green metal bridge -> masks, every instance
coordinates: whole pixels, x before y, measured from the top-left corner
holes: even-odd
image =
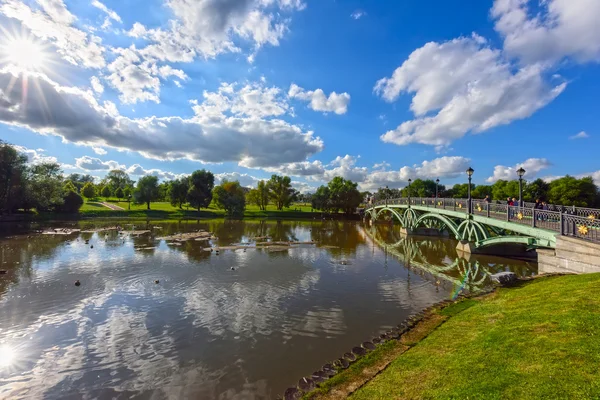
[[[557,211],[542,210],[531,207],[510,206],[506,204],[491,203],[480,200],[429,198],[399,198],[375,202],[367,206],[364,217],[376,221],[383,218],[399,223],[409,233],[419,234],[424,232],[431,234],[447,232],[462,243],[458,245],[462,250],[471,252],[482,250],[487,247],[505,244],[523,244],[529,249],[540,248],[556,248],[556,236],[563,235],[576,237],[583,240],[600,243],[600,210],[574,207],[567,208],[556,206]]]

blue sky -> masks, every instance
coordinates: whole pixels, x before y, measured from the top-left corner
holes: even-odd
[[[437,178],[449,185],[466,180],[464,170],[472,165],[476,184],[516,177],[515,170],[522,165],[528,171],[526,177],[551,179],[567,174],[600,176],[595,150],[599,132],[597,95],[600,91],[600,2],[594,0],[401,1],[267,0],[134,0],[124,1],[0,0],[0,138],[21,148],[33,162],[56,159],[67,173],[88,173],[102,178],[112,168],[126,169],[134,179],[149,173],[166,180],[205,167],[221,178],[238,179],[247,187],[275,173],[292,175],[298,189],[309,191],[337,175],[359,182],[361,188],[371,190],[381,186],[404,187],[408,178]]]

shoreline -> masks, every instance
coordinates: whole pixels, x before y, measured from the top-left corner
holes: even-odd
[[[444,334],[450,337],[466,336],[463,344],[459,338],[459,348],[467,345],[468,332],[462,332],[461,318],[467,318],[462,313],[470,309],[488,309],[491,302],[504,304],[506,296],[519,307],[519,302],[525,304],[532,299],[530,294],[518,296],[521,291],[535,291],[529,285],[546,290],[556,291],[566,285],[572,285],[578,281],[592,280],[590,286],[600,288],[600,276],[578,275],[560,273],[521,278],[512,285],[504,287],[497,285],[481,292],[471,295],[459,295],[456,300],[446,300],[436,303],[409,317],[390,331],[357,346],[334,361],[323,365],[321,369],[299,380],[297,385],[287,389],[280,399],[306,399],[382,398],[396,398],[404,387],[411,387],[402,393],[410,398],[422,396],[431,398],[431,393],[422,393],[430,390],[426,382],[403,381],[396,376],[402,376],[398,370],[406,375],[413,369],[418,370],[412,375],[423,376],[433,381],[431,385],[440,385],[427,373],[428,369],[427,360],[440,358],[439,350],[428,348],[433,346],[428,338],[434,333],[438,336]],[[404,360],[414,356],[417,350],[426,354],[420,359],[425,365],[418,365]],[[580,310],[574,308],[569,310],[568,318],[579,317]],[[526,331],[537,327],[527,319],[523,323]],[[482,362],[486,361],[488,356],[487,352],[493,352],[494,348],[484,350]],[[487,316],[484,312],[484,319],[499,318],[496,314]],[[445,382],[451,391],[455,382]],[[551,313],[548,317],[542,313],[542,320],[556,316]],[[568,301],[566,294],[556,301]],[[494,388],[501,391],[500,396],[504,396],[504,387]],[[477,366],[487,370],[495,366]],[[451,359],[457,356],[450,354],[443,354]],[[518,394],[504,398],[521,398]],[[500,329],[496,324],[487,329]],[[505,347],[506,343],[498,343],[497,347]],[[485,390],[489,390],[484,382],[480,382]],[[529,394],[534,398],[542,392]],[[444,381],[444,376],[439,376],[434,378]],[[522,338],[527,344],[532,339]],[[562,383],[567,387],[567,382],[559,382],[558,386]],[[453,371],[445,371],[456,374],[461,372]],[[498,335],[494,330],[490,335]],[[556,368],[552,364],[547,368]],[[522,355],[527,360],[527,355]]]

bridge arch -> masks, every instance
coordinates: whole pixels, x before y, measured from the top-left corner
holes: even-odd
[[[405,220],[403,216],[398,213],[397,211],[392,208],[386,207],[384,207],[379,209],[379,210],[375,212],[375,217],[372,219],[375,221],[377,220],[380,214],[384,211],[388,211],[398,218],[398,219],[403,226],[405,224]]]
[[[430,219],[436,219],[440,221],[454,234],[457,239],[461,239],[460,238],[459,228],[452,220],[445,216],[440,214],[427,213],[423,215],[416,220],[414,224],[414,228],[416,228],[422,224],[425,220]]]
[[[470,219],[465,219],[458,227],[458,231],[459,235],[456,237],[460,240],[466,240],[470,242],[480,242],[484,240],[489,238],[489,234],[483,226],[479,223]]]

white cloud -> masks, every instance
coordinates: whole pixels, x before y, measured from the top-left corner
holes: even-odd
[[[493,175],[486,180],[487,182],[492,183],[498,180],[511,180],[518,179],[516,171],[521,167],[526,171],[525,179],[532,180],[541,170],[549,168],[552,164],[545,158],[529,158],[529,159],[512,167],[508,167],[500,165],[495,166],[494,169]]]
[[[125,170],[129,175],[136,176],[154,176],[162,180],[172,180],[177,179],[188,176],[190,174],[178,174],[171,172],[158,169],[144,169],[140,164],[134,164]]]
[[[75,166],[80,169],[87,171],[108,170],[112,170],[116,169],[125,170],[125,166],[121,165],[117,162],[112,160],[108,161],[104,161],[100,159],[92,157],[86,156],[75,159]]]
[[[38,149],[36,150],[27,148],[27,147],[16,145],[12,145],[18,152],[23,154],[27,156],[28,162],[33,164],[48,163],[58,163],[57,158],[52,156],[47,156],[43,154],[46,151],[43,149]]]
[[[108,18],[109,18],[117,22],[122,23],[122,21],[119,15],[114,11],[110,9],[105,5],[99,1],[97,0],[93,0],[91,4],[102,11],[107,14]]]
[[[327,97],[322,89],[317,89],[314,91],[307,91],[295,84],[292,84],[289,89],[288,94],[289,98],[294,98],[310,102],[309,107],[315,111],[321,111],[325,113],[329,112],[333,112],[339,115],[347,112],[348,105],[350,101],[350,95],[346,92],[339,94],[333,92]]]
[[[91,80],[90,78],[91,85],[93,89],[96,93],[101,94],[104,92],[104,87],[101,83],[98,77],[94,76],[92,76]]]
[[[510,55],[518,57],[525,63],[544,62],[554,63],[565,57],[571,57],[580,62],[595,61],[600,61],[600,25],[597,20],[600,13],[600,2],[596,0],[544,0],[539,2],[540,10],[534,12],[529,7],[532,1],[524,0],[495,0],[491,13],[492,17],[496,20],[495,28],[504,38],[504,49]]]
[[[382,161],[384,162],[374,164],[372,168],[373,170],[382,169],[386,169],[390,167],[391,165],[385,161]]]
[[[392,76],[378,81],[374,90],[388,101],[395,101],[402,92],[415,93],[410,107],[416,118],[405,122],[380,137],[384,142],[402,145],[418,143],[443,147],[471,132],[477,133],[527,117],[550,102],[566,88],[565,83],[552,87],[543,80],[544,69],[537,64],[516,69],[505,60],[501,52],[486,46],[484,38],[474,35],[469,38],[465,37],[442,43],[431,42],[413,52],[403,64],[395,70]]]
[[[455,178],[463,174],[469,166],[470,159],[458,156],[445,156],[429,161],[424,161],[419,165],[405,166],[396,171],[379,170],[370,172],[364,182],[359,185],[362,190],[376,190],[380,187],[387,186],[394,188],[403,187],[407,184],[408,179],[434,179]]]
[[[569,137],[569,139],[583,139],[588,138],[591,136],[584,131],[582,131],[574,135]]]
[[[266,180],[252,176],[248,174],[235,172],[229,172],[225,173],[215,174],[215,183],[220,184],[223,180],[232,181],[238,181],[242,187],[250,187],[252,188],[255,187],[260,180]]]
[[[275,106],[259,112],[239,98],[234,85],[230,85],[217,92],[205,92],[203,101],[193,106],[196,115],[190,118],[172,117],[127,118],[120,115],[114,104],[106,102],[101,106],[91,92],[72,87],[61,86],[41,74],[21,74],[0,68],[0,121],[12,125],[25,127],[43,134],[51,134],[63,137],[65,141],[92,147],[109,147],[137,152],[148,158],[166,160],[187,159],[205,162],[236,162],[240,165],[253,168],[278,166],[283,163],[303,161],[323,149],[323,142],[311,132],[277,118],[261,118],[256,115],[272,114],[276,116],[281,111]],[[27,112],[21,112],[23,93],[22,79],[29,79]],[[11,91],[3,92],[9,83],[13,86]]]
[[[351,18],[357,20],[368,14],[365,11],[358,9],[351,14]]]
[[[99,155],[106,155],[107,153],[108,152],[104,149],[100,147],[92,147],[93,152]]]
[[[104,54],[105,50],[101,43],[101,39],[96,36],[88,34],[70,25],[77,19],[66,9],[62,0],[38,0],[42,10],[34,10],[22,2],[15,0],[4,0],[0,5],[0,13],[9,18],[20,21],[21,25],[30,30],[33,35],[39,39],[51,42],[57,49],[62,58],[70,63],[88,68],[101,68],[105,66]]]

